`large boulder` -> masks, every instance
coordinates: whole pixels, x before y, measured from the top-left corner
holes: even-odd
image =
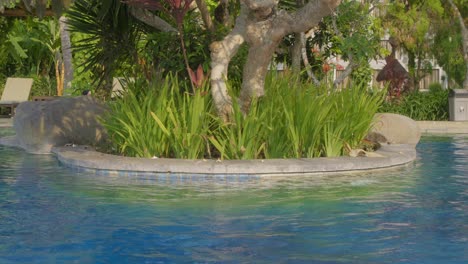
[[[24,148],[28,152],[40,154],[50,153],[52,147],[57,146],[62,146],[66,144],[95,145],[102,143],[106,137],[105,130],[99,121],[99,117],[103,115],[106,111],[106,107],[93,97],[89,96],[80,96],[78,97],[64,97],[50,101],[30,101],[21,103],[16,109],[13,125],[16,133],[16,139],[20,147]]]
[[[373,126],[370,132],[367,137],[369,139],[380,143],[399,144],[406,144],[415,145],[419,142],[421,135],[420,129],[415,121],[408,117],[402,115],[390,113],[379,113],[375,115],[373,122]]]

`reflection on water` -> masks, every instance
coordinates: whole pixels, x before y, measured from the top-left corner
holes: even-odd
[[[468,148],[466,137],[450,138],[426,138],[418,145],[418,160],[412,165],[386,172],[353,174],[332,176],[320,175],[276,178],[221,177],[169,176],[131,178],[98,176],[70,170],[59,165],[53,156],[35,156],[9,148],[0,147],[0,263],[39,263],[62,262],[97,263],[173,263],[194,262],[237,263],[241,262],[268,263],[468,263]]]

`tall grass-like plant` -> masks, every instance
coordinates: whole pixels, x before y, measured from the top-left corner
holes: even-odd
[[[333,124],[332,128],[336,131],[332,132],[340,137],[342,145],[346,143],[352,148],[356,148],[367,134],[374,116],[382,102],[384,98],[385,92],[384,90],[370,90],[364,85],[358,85],[330,94],[329,99],[333,107],[330,118]]]
[[[193,94],[184,92],[176,78],[171,76],[155,85],[149,85],[145,81],[129,82],[129,89],[122,98],[110,104],[111,108],[110,114],[104,119],[104,124],[117,151],[124,155],[142,157],[166,157],[194,159],[200,158],[243,159],[278,158],[310,158],[324,156],[332,157],[345,154],[345,146],[357,147],[369,129],[374,115],[384,96],[385,91],[371,92],[365,87],[358,86],[340,91],[315,86],[303,81],[299,77],[291,75],[277,76],[273,74],[268,77],[266,84],[266,96],[253,102],[249,112],[244,114],[237,103],[233,105],[233,119],[226,124],[214,114],[209,94],[206,90],[206,85],[197,88]]]
[[[272,129],[268,136],[267,156],[276,158],[287,157],[300,157],[338,156],[343,154],[345,144],[349,144],[352,148],[357,147],[370,128],[373,117],[383,100],[385,91],[369,91],[367,85],[357,85],[340,91],[328,89],[327,87],[317,87],[301,80],[297,76],[285,75],[280,78],[273,75],[267,79],[267,97],[263,102],[265,107],[261,112],[267,112],[273,122],[271,125]]]
[[[110,135],[111,142],[117,147],[117,151],[123,155],[141,157],[168,157],[193,159],[202,158],[207,150],[207,135],[212,119],[209,100],[202,88],[198,89],[195,94],[181,93],[177,79],[171,76],[157,85],[149,86],[146,81],[138,80],[134,83],[129,81],[129,88],[120,99],[110,104],[111,109],[110,114],[106,116],[103,123]]]
[[[224,124],[219,118],[216,124],[219,124],[218,128],[214,130],[210,137],[210,141],[219,152],[222,159],[256,159],[265,157],[265,149],[266,145],[265,138],[269,128],[266,122],[267,118],[266,112],[261,112],[257,101],[254,100],[248,114],[244,115],[237,103],[233,104],[233,121]]]
[[[301,81],[298,76],[283,75],[282,78],[273,76],[267,81],[268,85],[267,97],[264,102],[263,111],[270,111],[271,120],[273,128],[270,133],[268,143],[268,156],[273,158],[292,157],[298,158],[305,157],[315,157],[320,156],[320,133],[330,109],[329,105],[325,103],[326,96],[321,94],[317,88],[308,83]]]
[[[116,149],[118,153],[128,156],[140,157],[167,156],[169,153],[169,144],[165,134],[154,120],[152,113],[157,113],[160,119],[164,122],[168,119],[166,110],[169,105],[168,98],[171,86],[170,80],[166,79],[160,86],[151,86],[145,81],[139,79],[134,82],[128,82],[128,88],[122,98],[109,104],[110,110],[109,115],[104,117],[103,124],[108,131],[111,143]]]
[[[182,93],[175,89],[178,85],[173,86],[167,99],[168,101],[165,111],[160,111],[157,113],[151,112],[152,117],[164,134],[169,145],[169,149],[172,157],[194,159],[204,157],[205,152],[209,151],[208,140],[208,134],[210,130],[210,126],[214,119],[210,113],[211,109],[209,98],[203,88],[196,89],[194,95],[186,92]]]

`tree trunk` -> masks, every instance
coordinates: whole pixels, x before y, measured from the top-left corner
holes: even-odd
[[[228,96],[225,82],[227,78],[227,68],[230,61],[237,51],[238,47],[245,41],[250,46],[246,64],[244,68],[240,99],[239,102],[244,113],[248,112],[252,98],[264,95],[264,82],[269,63],[276,48],[284,36],[288,34],[305,32],[314,26],[324,17],[331,13],[342,0],[312,0],[296,12],[289,12],[277,8],[278,1],[274,0],[241,0],[241,11],[234,28],[222,41],[212,43],[211,48],[212,65],[211,80],[213,99],[219,115],[228,121],[232,107],[232,99]]]
[[[62,71],[64,74],[62,81],[63,83],[63,95],[71,95],[72,91],[71,90],[71,83],[73,79],[74,72],[72,62],[72,54],[70,36],[67,23],[67,18],[63,16],[59,17],[60,36],[61,40],[62,58],[63,62],[62,64],[63,68]]]
[[[413,87],[417,87],[419,84],[419,80],[417,80],[416,65],[416,63],[415,54],[407,49],[406,50],[408,54],[408,72],[411,78],[413,83],[412,84]]]
[[[304,32],[298,32],[294,34],[294,44],[292,47],[291,52],[292,62],[291,64],[293,72],[298,73],[301,71],[302,48],[305,45],[303,40],[304,36]],[[304,0],[296,0],[296,4],[297,8],[303,7],[304,5]]]
[[[210,13],[207,6],[205,1],[203,0],[196,0],[196,3],[201,15],[203,21],[207,30],[211,32],[215,31],[214,30],[214,28]]]
[[[240,14],[233,29],[230,34],[225,37],[222,41],[214,42],[210,45],[211,55],[211,92],[219,116],[226,122],[229,120],[232,112],[232,99],[229,94],[226,84],[229,62],[236,53],[239,47],[244,43],[245,39],[244,35],[245,33],[247,12],[245,6],[241,4],[241,9]]]
[[[302,48],[301,34],[302,35],[304,34],[302,33],[295,33],[294,36],[294,43],[291,49],[291,56],[292,60],[291,65],[293,72],[298,73],[301,71]]]
[[[463,48],[464,60],[466,68],[465,78],[463,84],[463,89],[468,89],[468,30],[466,26],[459,10],[452,0],[449,0],[449,2],[455,12],[456,15],[459,21],[461,28],[462,42]]]
[[[260,43],[263,45],[251,45],[243,72],[243,77],[239,102],[243,113],[247,113],[250,107],[252,98],[257,98],[264,95],[264,82],[272,56],[281,39],[280,40],[272,41],[268,43]]]

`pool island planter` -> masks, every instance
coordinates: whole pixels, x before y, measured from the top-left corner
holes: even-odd
[[[166,174],[189,175],[241,175],[264,176],[278,176],[316,174],[336,174],[383,169],[406,165],[416,159],[415,145],[395,144],[393,145],[386,145],[377,151],[382,157],[350,157],[299,159],[275,159],[253,160],[196,160],[159,158],[155,159],[126,157],[101,153],[84,146],[76,146],[54,147],[52,151],[64,166],[102,174],[136,175],[141,174]]]

